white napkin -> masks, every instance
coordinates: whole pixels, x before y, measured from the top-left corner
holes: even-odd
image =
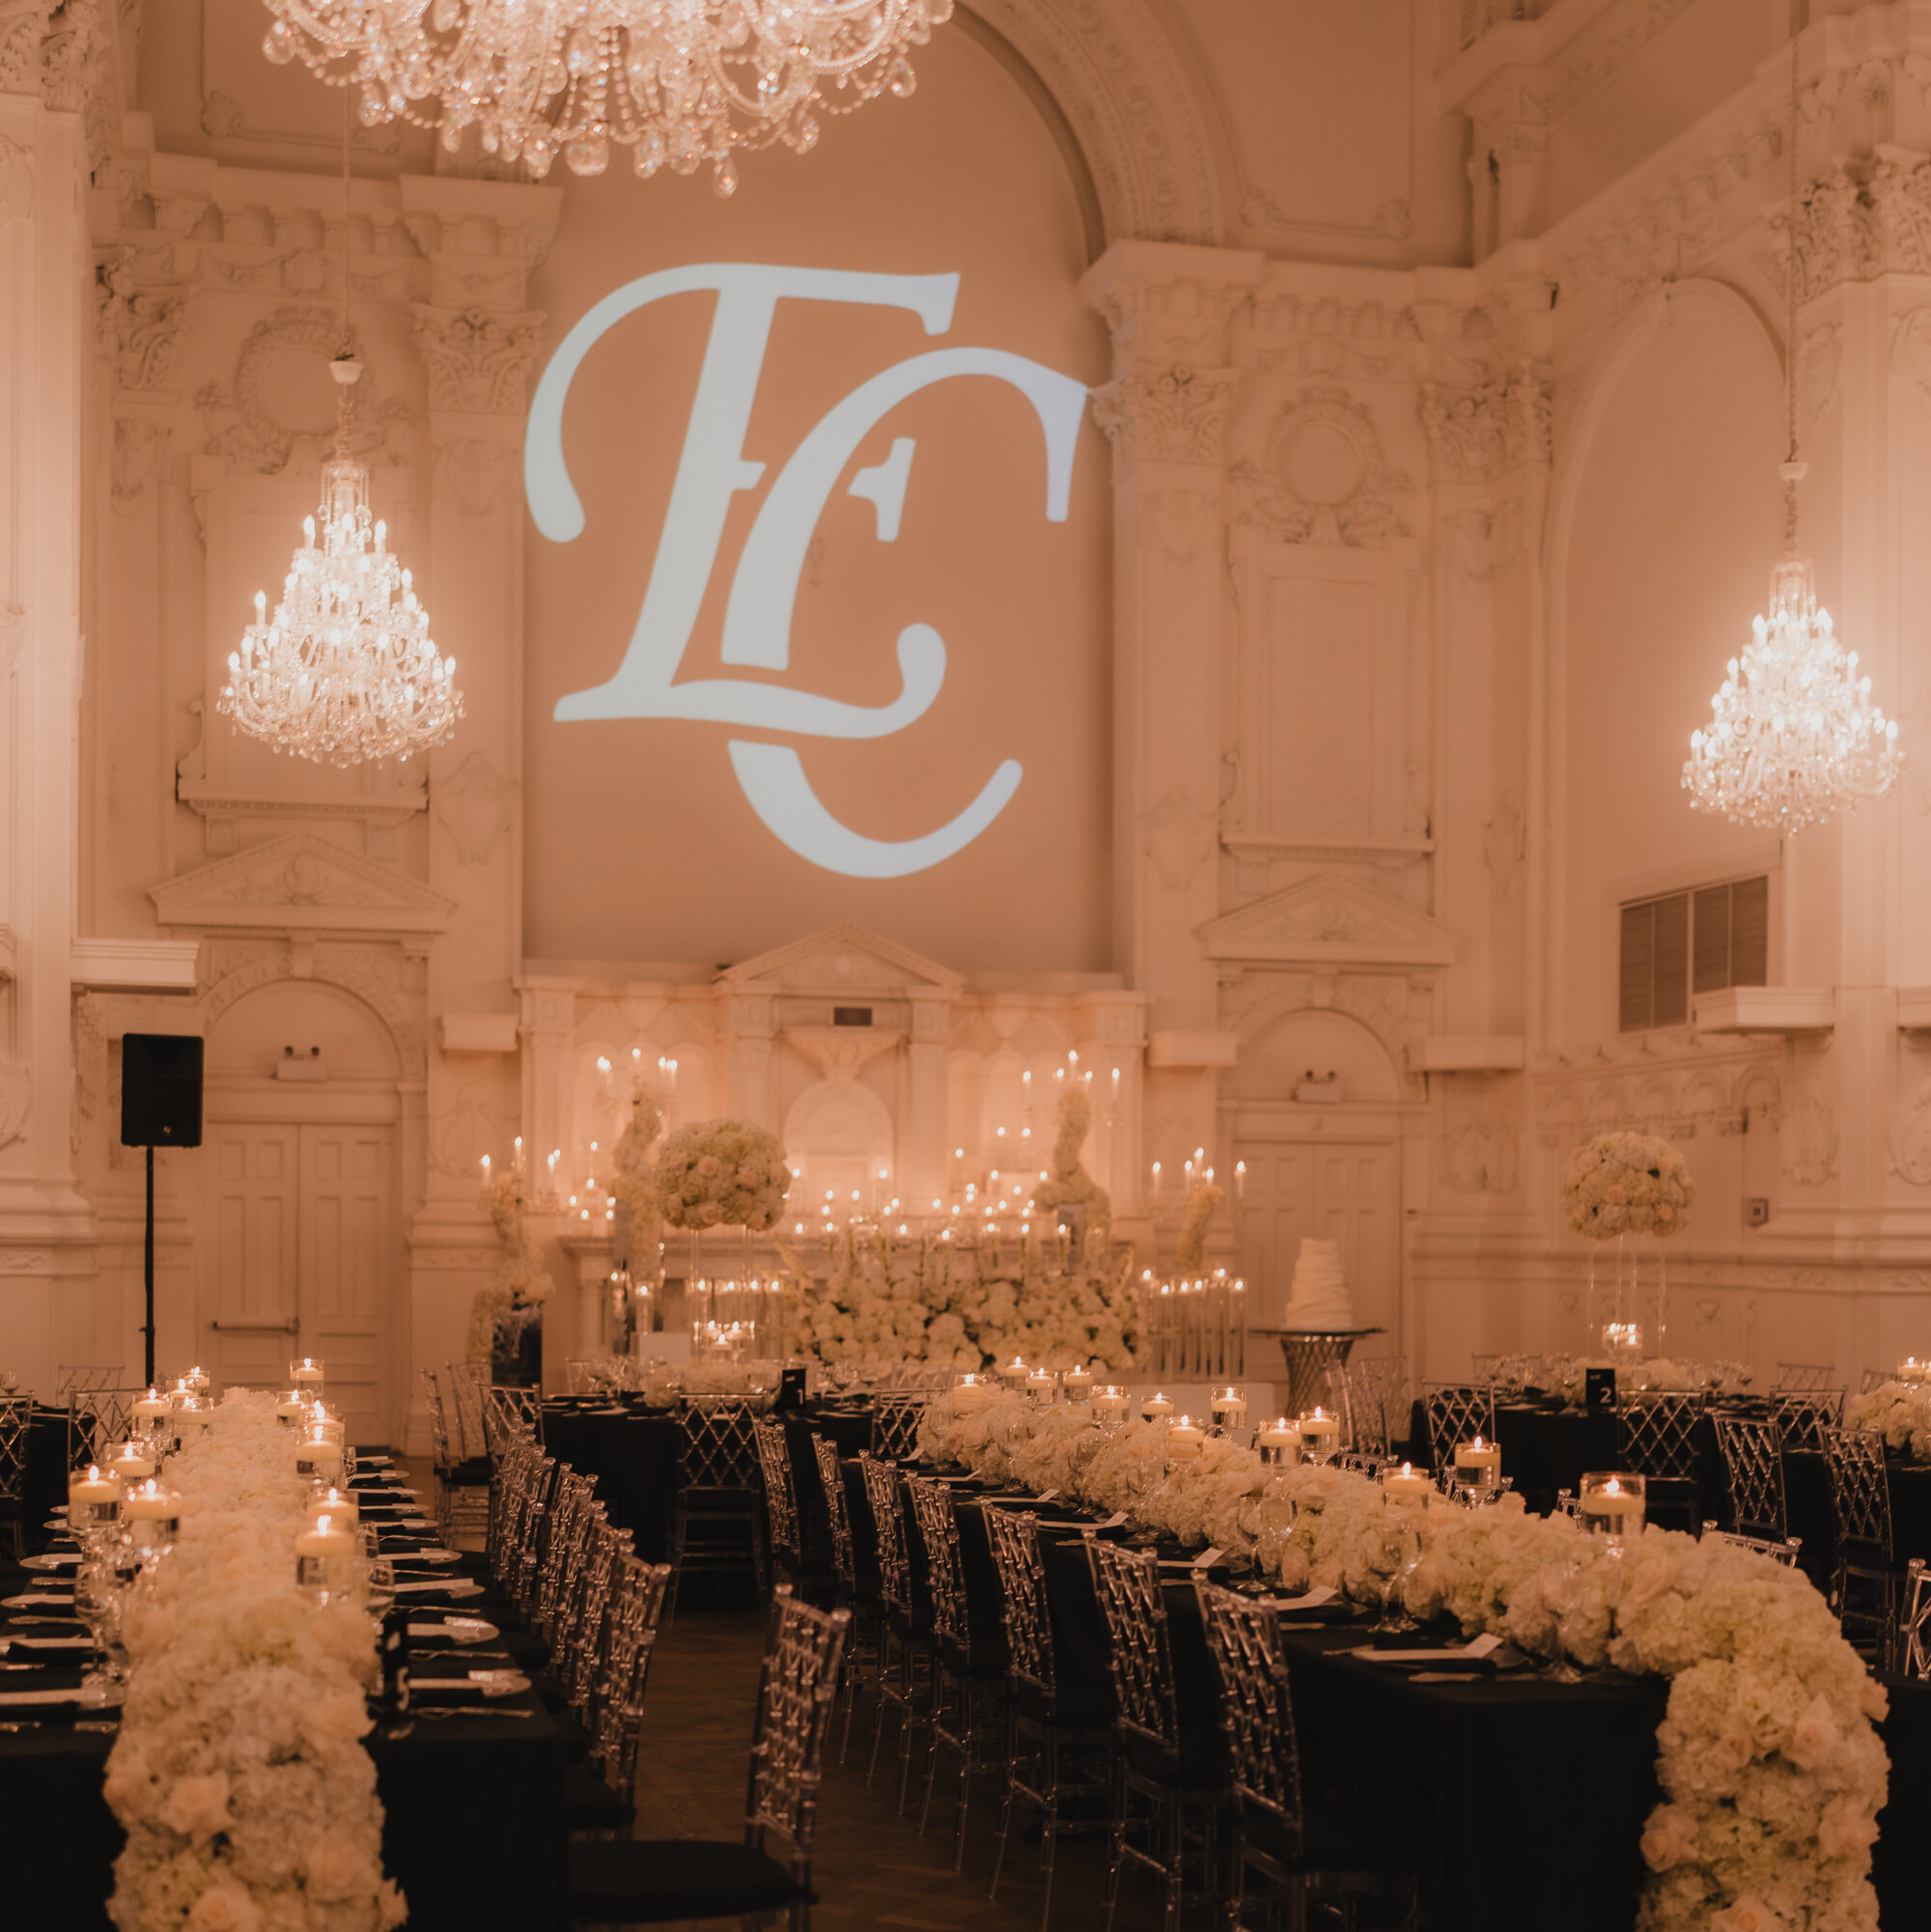
[[[1369,1661],[1436,1663],[1459,1661],[1480,1661],[1500,1646],[1501,1638],[1491,1633],[1485,1633],[1462,1646],[1447,1648],[1381,1649],[1370,1647],[1357,1648],[1351,1654]]]
[[[1336,1597],[1337,1591],[1330,1586],[1314,1586],[1300,1597],[1273,1600],[1273,1607],[1279,1615],[1307,1610],[1326,1605]]]

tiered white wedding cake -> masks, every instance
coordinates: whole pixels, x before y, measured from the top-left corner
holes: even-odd
[[[1325,1331],[1355,1329],[1359,1326],[1344,1275],[1338,1241],[1305,1238],[1301,1243],[1283,1327]]]

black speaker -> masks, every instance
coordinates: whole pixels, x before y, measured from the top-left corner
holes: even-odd
[[[129,1033],[123,1040],[121,1143],[129,1146],[198,1147],[202,1141],[204,1040],[192,1035]]]

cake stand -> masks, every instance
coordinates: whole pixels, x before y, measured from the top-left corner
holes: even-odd
[[[1256,1329],[1254,1332],[1278,1336],[1283,1353],[1288,1376],[1287,1414],[1297,1416],[1329,1400],[1324,1380],[1327,1367],[1344,1365],[1357,1340],[1385,1331],[1380,1326],[1340,1329],[1292,1328]]]

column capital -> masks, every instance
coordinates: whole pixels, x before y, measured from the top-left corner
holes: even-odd
[[[1219,468],[1226,427],[1238,399],[1244,372],[1233,368],[1197,369],[1183,363],[1161,368],[1133,367],[1091,394],[1094,418],[1113,445],[1115,477],[1127,475],[1135,463],[1163,462]]]
[[[412,337],[428,373],[431,410],[520,417],[526,408],[528,378],[540,348],[542,314],[534,311],[494,312],[478,307],[452,309],[426,304],[411,304]]]
[[[1482,385],[1465,388],[1424,381],[1418,389],[1418,409],[1428,447],[1431,476],[1438,482],[1491,483],[1524,465],[1548,465],[1552,456],[1553,396],[1547,365],[1525,358]]]

